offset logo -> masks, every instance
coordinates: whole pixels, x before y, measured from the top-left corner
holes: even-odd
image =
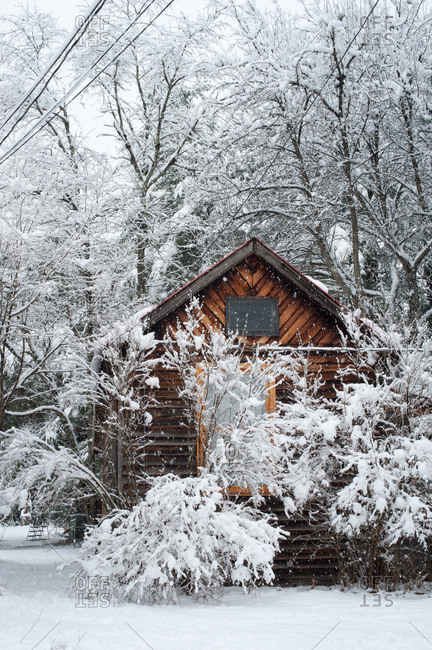
[[[387,577],[383,576],[373,576],[371,585],[366,577],[359,580],[359,587],[363,592],[360,607],[393,607],[393,598],[391,594],[394,590],[394,582]]]
[[[109,21],[109,15],[103,16],[96,16],[91,19],[85,32],[80,39],[78,46],[85,47],[96,46],[107,46],[110,42],[110,38],[106,28]],[[86,15],[78,15],[75,20],[75,24],[76,28],[81,29],[86,23]]]
[[[74,580],[74,587],[76,598],[75,607],[80,608],[93,608],[98,607],[107,608],[111,603],[111,582],[109,577],[99,576],[92,577],[84,576],[77,576]]]
[[[394,17],[387,15],[373,15],[368,18],[367,16],[361,16],[360,23],[363,27],[362,39],[364,43],[369,42],[379,45],[385,43],[390,43],[392,40],[392,28],[394,28]]]

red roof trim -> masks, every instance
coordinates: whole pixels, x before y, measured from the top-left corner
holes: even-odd
[[[275,256],[281,261],[288,266],[297,274],[303,278],[309,284],[329,299],[334,304],[338,307],[348,311],[350,310],[331,295],[325,291],[311,279],[305,275],[291,264],[288,262],[263,242],[257,238],[253,237],[221,259],[216,263],[210,267],[168,296],[145,315],[142,319],[147,318],[157,309],[173,298],[178,294],[194,283],[200,278],[204,276],[240,250],[252,243],[257,242]]]
[[[211,266],[194,278],[168,296],[157,305],[143,317],[143,319],[148,317],[153,311],[165,303],[179,293],[185,289],[199,278],[204,276],[211,270],[216,267],[236,252],[250,243],[255,238],[251,238],[251,239],[232,251],[227,255]]]
[[[324,290],[310,278],[308,277],[274,251],[262,241],[258,239],[256,239],[259,243],[277,257],[286,264],[292,268],[295,272],[299,274],[308,282],[312,284],[319,289],[322,293],[328,297],[339,306],[345,310],[349,311],[347,307],[346,307],[330,294]]]

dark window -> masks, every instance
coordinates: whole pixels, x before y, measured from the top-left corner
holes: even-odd
[[[278,297],[262,298],[256,297],[252,298],[246,297],[237,297],[229,296],[226,300],[226,330],[228,334],[237,333],[242,335],[259,336],[267,335],[270,336],[279,336]]]

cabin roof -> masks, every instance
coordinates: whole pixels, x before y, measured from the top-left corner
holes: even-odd
[[[145,316],[147,320],[147,326],[151,328],[176,309],[205,289],[231,269],[250,256],[255,255],[260,258],[276,270],[281,276],[289,281],[321,307],[341,321],[341,312],[345,307],[308,277],[299,271],[257,238],[252,238],[195,278],[166,298]]]

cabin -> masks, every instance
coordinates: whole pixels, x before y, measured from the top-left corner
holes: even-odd
[[[285,351],[304,349],[308,352],[311,372],[320,375],[322,396],[331,396],[338,384],[337,371],[349,362],[341,333],[346,333],[342,313],[345,308],[318,284],[304,275],[259,240],[254,237],[164,300],[142,319],[145,331],[153,331],[161,346],[167,333],[176,331],[187,319],[186,309],[194,297],[199,300],[201,332],[207,335],[216,330],[228,334],[236,332],[242,336],[247,350],[252,350],[259,344],[261,351],[276,341]],[[179,391],[181,377],[173,371],[156,365],[154,372],[160,382],[152,390],[151,420],[138,435],[144,437],[142,461],[135,469],[116,467],[118,473],[125,473],[121,482],[127,483],[130,472],[154,476],[170,472],[182,477],[198,475],[201,459],[200,446],[202,440],[198,424],[188,413]],[[331,584],[337,579],[337,554],[320,519],[318,507],[312,521],[306,516],[287,520],[281,503],[269,495],[263,509],[274,513],[290,535],[283,543],[275,562],[275,572],[278,583],[282,585],[309,584]],[[290,385],[277,385],[272,399],[285,401],[290,399]],[[271,408],[271,400],[267,399],[265,408]]]

